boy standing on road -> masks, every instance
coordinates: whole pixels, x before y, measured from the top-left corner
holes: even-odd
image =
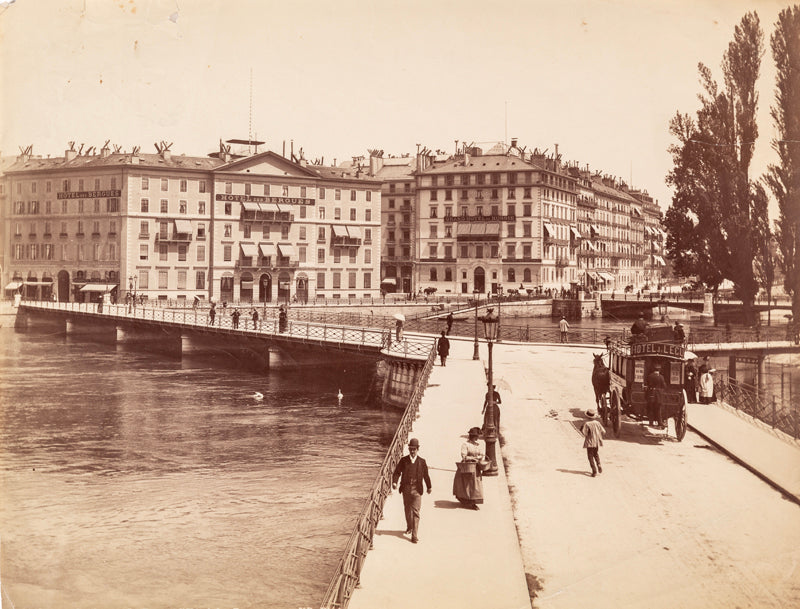
[[[586,411],[586,415],[590,420],[583,424],[581,428],[581,432],[585,439],[583,445],[587,451],[587,455],[592,471],[591,477],[595,477],[598,473],[602,473],[602,468],[599,457],[599,447],[603,445],[602,439],[604,434],[604,428],[596,419],[597,415],[595,410],[591,409]]]

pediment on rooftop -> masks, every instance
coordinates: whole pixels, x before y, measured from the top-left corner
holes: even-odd
[[[217,172],[286,177],[318,177],[317,173],[305,167],[271,151],[237,159],[218,168]]]

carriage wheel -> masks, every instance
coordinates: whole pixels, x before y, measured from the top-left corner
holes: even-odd
[[[621,411],[619,402],[615,393],[612,397],[612,402],[610,415],[612,424],[612,427],[616,437],[619,437],[620,433],[621,425]]]
[[[674,417],[675,426],[676,434],[678,441],[682,441],[685,435],[687,428],[687,412],[685,404],[681,409],[680,413]]]
[[[606,394],[603,394],[600,399],[600,410],[601,414],[602,422],[604,426],[608,426],[609,418],[608,400]]]

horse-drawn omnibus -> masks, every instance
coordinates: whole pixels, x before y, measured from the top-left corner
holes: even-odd
[[[631,342],[611,341],[608,345],[608,373],[607,394],[599,389],[595,381],[599,366],[604,366],[599,356],[595,356],[595,370],[593,382],[600,412],[604,426],[610,422],[616,437],[620,434],[622,414],[638,421],[652,419],[653,414],[648,412],[647,379],[655,369],[659,369],[666,386],[660,390],[661,418],[664,422],[673,417],[676,436],[679,441],[684,438],[687,426],[686,404],[687,400],[684,390],[684,366],[688,359],[683,341],[674,339],[672,327],[662,324],[650,325],[643,334],[631,336]]]

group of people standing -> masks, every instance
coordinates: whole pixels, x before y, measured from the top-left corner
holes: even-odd
[[[711,368],[707,355],[698,366],[696,357],[687,363],[685,370],[684,388],[689,403],[695,403],[708,404],[713,403],[715,399],[714,374],[716,370]]]

